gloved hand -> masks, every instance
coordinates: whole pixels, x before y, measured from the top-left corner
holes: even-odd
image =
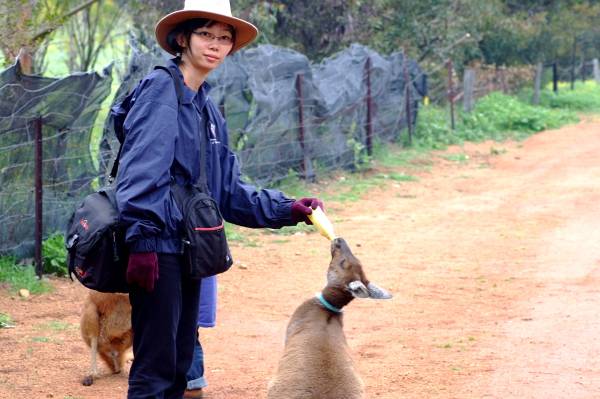
[[[291,215],[292,221],[296,224],[303,221],[307,224],[312,225],[312,222],[308,219],[308,215],[312,214],[312,210],[321,207],[324,211],[324,206],[322,201],[316,198],[304,198],[297,200],[292,204],[291,211]]]
[[[127,267],[126,278],[128,284],[136,284],[150,293],[154,290],[155,283],[159,275],[157,252],[143,252],[141,253],[130,253]]]

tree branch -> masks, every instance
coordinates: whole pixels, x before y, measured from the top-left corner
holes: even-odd
[[[59,18],[59,20],[63,20],[70,17],[87,8],[91,6],[101,0],[87,0],[86,2],[75,7],[70,10]],[[60,25],[57,24],[54,26],[47,27],[42,30],[33,35],[32,42],[40,40],[57,29]]]

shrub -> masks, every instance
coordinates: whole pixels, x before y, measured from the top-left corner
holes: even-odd
[[[48,237],[42,244],[42,254],[44,266],[44,273],[53,273],[60,277],[68,275],[67,260],[67,253],[65,248],[63,235],[59,233],[55,233]]]

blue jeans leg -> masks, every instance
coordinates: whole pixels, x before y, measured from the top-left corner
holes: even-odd
[[[206,380],[204,376],[204,361],[203,350],[198,335],[194,346],[194,350],[192,362],[191,366],[186,375],[187,381],[187,389],[191,390],[203,388],[207,386]]]

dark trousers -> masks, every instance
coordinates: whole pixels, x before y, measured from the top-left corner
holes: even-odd
[[[200,289],[200,280],[190,280],[182,276],[181,257],[173,254],[158,254],[159,276],[154,291],[150,293],[139,287],[133,287],[129,295],[132,309],[133,346],[134,358],[130,371],[128,399],[181,399],[186,388],[186,374],[191,364],[196,336],[196,327]]]

